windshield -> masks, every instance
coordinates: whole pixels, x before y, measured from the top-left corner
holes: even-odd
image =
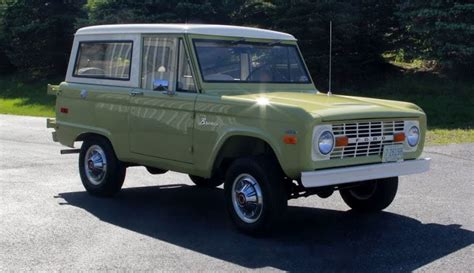
[[[298,50],[295,45],[285,45],[278,42],[258,43],[239,41],[194,40],[194,44],[203,80],[207,82],[234,82],[269,83],[310,83],[309,77]]]

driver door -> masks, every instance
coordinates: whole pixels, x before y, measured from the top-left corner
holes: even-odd
[[[197,93],[194,86],[194,82],[183,42],[179,37],[157,35],[143,37],[141,88],[133,90],[130,102],[129,130],[130,134],[130,152],[137,154],[181,162],[192,163],[192,147],[194,107]]]

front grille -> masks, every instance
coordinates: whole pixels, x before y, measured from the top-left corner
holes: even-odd
[[[355,157],[360,157],[376,155],[381,155],[383,150],[384,145],[395,143],[392,136],[396,133],[404,132],[404,121],[399,120],[395,121],[374,121],[360,122],[338,123],[332,125],[333,131],[335,137],[342,136],[346,136],[349,138],[349,142],[348,146],[342,147],[335,147],[330,156],[331,159],[339,159]]]

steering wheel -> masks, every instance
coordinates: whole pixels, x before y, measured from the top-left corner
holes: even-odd
[[[288,80],[286,76],[287,75],[285,75],[277,70],[274,69],[271,64],[266,64],[264,65],[263,65],[250,72],[248,76],[247,76],[245,80],[248,81],[250,80],[255,73],[265,68],[270,68],[268,69],[272,74],[272,78],[274,78],[273,75],[276,74],[280,77],[279,78],[286,80]]]
[[[265,68],[269,67],[272,72],[273,72],[273,69],[271,69],[271,65],[270,64],[266,64],[264,65],[263,65],[250,72],[248,76],[247,76],[245,80],[248,81],[250,80],[255,73],[263,69],[264,68]]]

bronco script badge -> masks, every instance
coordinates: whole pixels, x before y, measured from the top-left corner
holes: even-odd
[[[218,123],[216,122],[208,121],[206,117],[201,117],[199,123],[200,126],[218,126]]]

